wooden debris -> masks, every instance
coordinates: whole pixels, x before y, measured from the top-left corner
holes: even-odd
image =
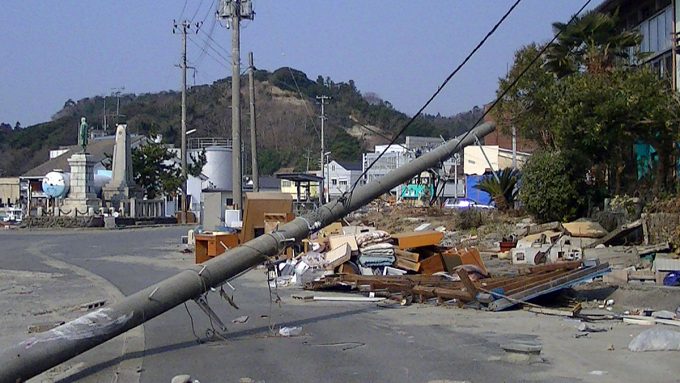
[[[402,297],[415,296],[420,301],[435,298],[441,301],[449,301],[454,300],[460,303],[476,302],[478,304],[485,305],[491,310],[497,311],[519,304],[526,304],[536,306],[526,301],[541,295],[577,284],[610,271],[608,264],[586,267],[578,262],[566,262],[559,264],[534,267],[528,273],[515,276],[492,277],[473,282],[466,271],[462,269],[457,270],[458,281],[441,276],[426,275],[423,265],[433,256],[420,262],[423,274],[416,275],[382,276],[342,275],[326,276],[320,280],[311,282],[305,285],[305,289],[316,290],[339,288],[350,289],[383,294],[387,296],[398,294]],[[581,308],[574,308],[571,313],[577,313]]]
[[[444,234],[440,232],[432,230],[433,231],[406,232],[395,234],[391,236],[396,242],[397,247],[401,249],[418,248],[422,247],[438,245],[444,237]]]

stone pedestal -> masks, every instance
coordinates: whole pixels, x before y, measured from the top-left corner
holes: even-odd
[[[61,208],[64,213],[70,216],[84,216],[99,211],[101,205],[101,201],[96,195],[94,187],[94,173],[93,169],[95,162],[90,154],[84,153],[77,153],[67,160],[71,169],[70,182],[70,190]]]

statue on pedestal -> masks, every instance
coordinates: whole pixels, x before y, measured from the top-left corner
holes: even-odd
[[[88,125],[86,121],[86,117],[81,117],[81,122],[79,127],[78,144],[82,149],[83,154],[84,153],[86,152],[86,148],[88,144],[89,132]]]

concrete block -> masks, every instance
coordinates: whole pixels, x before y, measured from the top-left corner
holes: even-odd
[[[615,269],[608,273],[603,276],[603,282],[608,283],[615,285],[628,284],[628,270],[622,269]]]
[[[116,224],[116,218],[112,216],[106,216],[108,217],[104,217],[104,227],[107,229],[114,229],[117,227]]]

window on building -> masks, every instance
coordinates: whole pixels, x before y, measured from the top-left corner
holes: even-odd
[[[346,180],[340,180],[339,183],[340,186],[346,186],[348,185],[348,181]]]
[[[284,187],[291,187],[292,185],[292,181],[288,180],[281,180],[281,186]]]
[[[331,184],[335,186],[336,185],[337,185],[338,180],[336,178],[332,178],[331,180]]]
[[[648,52],[652,54],[660,53],[671,48],[672,42],[673,18],[672,7],[668,6],[662,11],[651,17],[641,22],[638,29],[642,36],[642,40],[640,48],[641,52]]]
[[[334,171],[336,170],[335,164],[331,165],[331,170]]]

